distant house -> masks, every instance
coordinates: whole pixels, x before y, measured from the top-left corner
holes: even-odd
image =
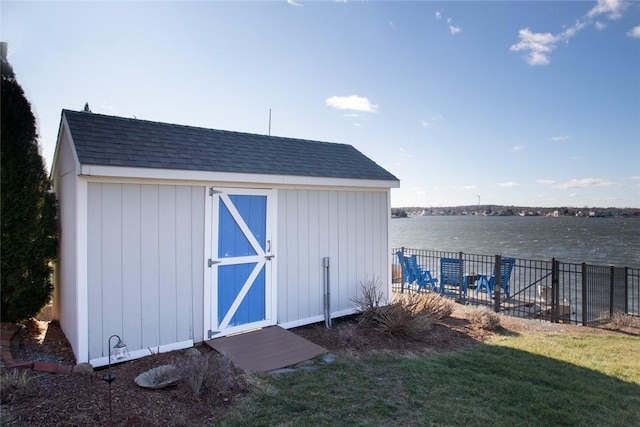
[[[123,338],[133,358],[155,352],[185,348],[204,340],[275,324],[288,328],[324,320],[323,274],[328,267],[331,318],[353,313],[352,299],[367,280],[378,278],[384,283],[387,297],[391,291],[389,228],[390,214],[390,189],[400,187],[397,178],[349,145],[223,131],[63,110],[51,178],[60,203],[60,250],[55,272],[54,313],[72,346],[77,361],[100,366],[108,363],[108,338],[115,333]],[[323,266],[323,258],[329,257],[329,267]]]

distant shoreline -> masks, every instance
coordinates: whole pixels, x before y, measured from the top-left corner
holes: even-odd
[[[415,216],[447,216],[451,215],[470,216],[516,216],[527,217],[532,216],[555,217],[584,217],[603,218],[626,217],[640,217],[640,209],[636,208],[590,208],[556,207],[552,208],[490,205],[473,205],[471,206],[437,207],[409,207],[391,208],[391,214],[392,218],[403,218]]]

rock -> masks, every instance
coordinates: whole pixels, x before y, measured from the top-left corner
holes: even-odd
[[[72,369],[72,373],[75,374],[86,375],[91,374],[95,371],[94,370],[93,366],[89,363],[82,363],[75,365]]]
[[[323,355],[322,354],[321,359],[322,363],[327,364],[331,364],[335,362],[336,360],[336,355],[332,353],[327,353]]]
[[[197,357],[201,356],[201,352],[196,348],[194,347],[193,347],[186,349],[184,352],[185,355],[189,357]]]
[[[281,368],[283,369],[278,369],[270,371],[268,373],[273,375],[286,374],[293,373],[297,372],[296,369],[290,368]]]
[[[308,360],[301,362],[294,366],[297,368],[298,368],[306,366],[313,365],[314,363],[314,361],[312,360]]]

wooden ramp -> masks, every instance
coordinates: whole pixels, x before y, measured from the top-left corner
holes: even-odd
[[[297,364],[328,352],[327,350],[299,336],[278,326],[271,326],[262,329],[231,336],[218,338],[206,341],[206,344],[228,358],[239,367],[247,372],[265,372]]]

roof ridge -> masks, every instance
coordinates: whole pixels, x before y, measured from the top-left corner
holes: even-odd
[[[223,132],[238,135],[245,135],[253,137],[257,136],[267,138],[314,143],[332,144],[351,147],[357,150],[352,144],[327,141],[313,140],[309,139],[283,136],[278,136],[263,134],[212,128],[201,126],[181,124],[172,123],[153,120],[134,118],[91,112],[78,111],[66,109],[62,109],[62,113],[71,113],[81,115],[89,115],[98,116],[109,119],[129,121],[130,122],[139,122],[148,124],[168,126],[180,128],[194,129],[194,130]]]

